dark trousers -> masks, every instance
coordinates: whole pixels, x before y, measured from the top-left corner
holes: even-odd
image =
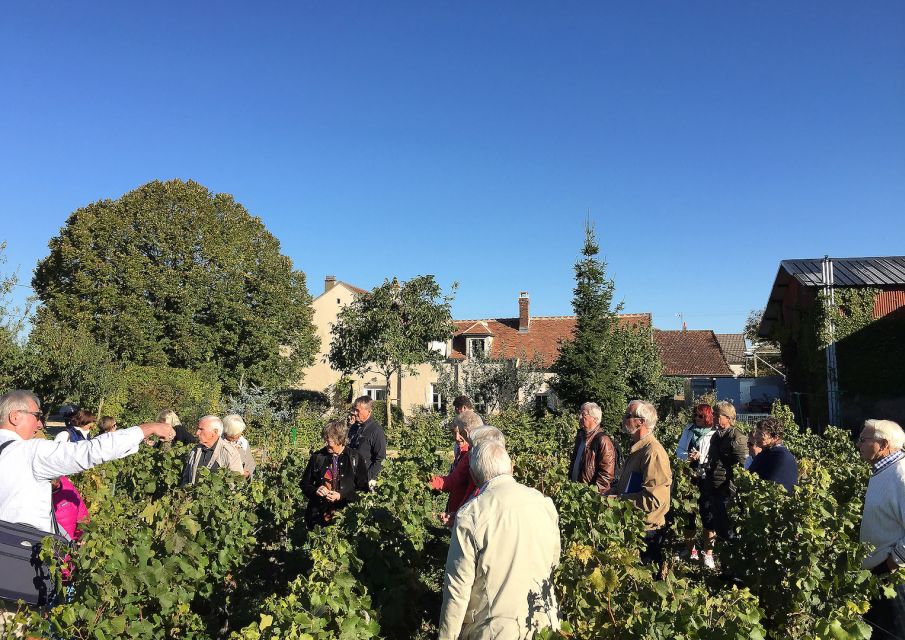
[[[896,597],[889,599],[871,600],[869,612],[863,618],[872,628],[872,640],[905,640],[905,585],[898,585],[896,589]]]
[[[707,495],[702,495],[699,500],[699,504],[703,529],[716,532],[718,539],[727,540],[733,535],[731,523],[728,514],[728,505],[731,500],[731,496]]]

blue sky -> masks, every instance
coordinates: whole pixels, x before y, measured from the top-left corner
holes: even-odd
[[[655,327],[678,329],[681,312],[690,327],[739,332],[750,309],[764,305],[781,258],[905,254],[905,2],[353,2],[9,3],[0,22],[0,239],[8,240],[6,273],[17,267],[24,283],[71,211],[99,199],[114,198],[152,179],[191,178],[218,192],[228,192],[264,221],[318,295],[327,274],[366,288],[390,278],[433,273],[444,286],[460,283],[453,311],[457,318],[515,316],[519,291],[529,290],[533,315],[571,314],[573,271],[587,211],[595,222],[610,275],[628,312],[653,312]]]

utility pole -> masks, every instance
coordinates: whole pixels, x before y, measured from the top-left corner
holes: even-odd
[[[833,316],[836,310],[834,298],[834,282],[833,261],[826,255],[822,262],[822,271],[824,290],[824,303],[827,307],[827,337],[826,354],[828,421],[832,426],[840,426],[841,413],[839,400],[838,377],[838,366],[836,354],[835,331]]]

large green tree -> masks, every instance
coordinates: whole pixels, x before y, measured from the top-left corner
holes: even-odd
[[[318,343],[312,321],[311,300],[302,271],[294,270],[291,260],[280,253],[280,244],[261,222],[227,194],[215,194],[196,182],[174,180],[166,182],[153,181],[114,200],[98,201],[72,213],[58,236],[50,240],[50,254],[38,264],[32,285],[43,303],[38,317],[49,316],[68,327],[86,329],[99,343],[107,345],[122,363],[195,369],[215,367],[224,386],[235,389],[240,378],[269,388],[298,382],[303,368],[312,362]]]
[[[570,409],[575,409],[588,400],[601,405],[604,423],[616,424],[622,412],[629,389],[620,366],[622,362],[621,336],[618,330],[618,313],[622,307],[621,303],[613,304],[614,282],[606,277],[606,263],[598,257],[599,249],[592,224],[588,221],[585,226],[585,240],[581,257],[575,264],[575,285],[573,297],[573,307],[577,320],[572,340],[561,343],[559,356],[551,371],[557,375],[551,385],[562,403]]]
[[[22,385],[20,374],[23,368],[23,352],[18,335],[22,329],[23,317],[12,304],[11,296],[13,289],[18,283],[17,273],[7,274],[0,272],[0,390]],[[6,263],[5,251],[7,242],[3,241],[0,245],[0,267]]]
[[[397,373],[400,384],[404,373],[412,373],[418,364],[437,362],[442,356],[430,346],[432,342],[446,342],[454,332],[450,306],[452,297],[444,294],[432,275],[416,277],[400,285],[395,279],[359,296],[339,313],[336,324],[331,328],[332,342],[328,357],[333,368],[346,373],[361,373],[376,371],[385,377],[387,389],[387,426],[391,426],[390,399],[390,378]],[[401,406],[401,393],[397,393],[397,404]]]

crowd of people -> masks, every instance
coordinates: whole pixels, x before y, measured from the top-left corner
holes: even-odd
[[[553,577],[560,555],[558,515],[551,498],[515,481],[503,431],[485,423],[468,397],[460,395],[453,403],[455,415],[447,424],[453,443],[453,458],[448,473],[431,477],[428,487],[448,494],[446,507],[437,520],[451,530],[439,626],[439,638],[527,638],[543,627],[559,627]],[[691,422],[682,432],[674,457],[687,463],[674,472],[668,455],[656,436],[658,413],[652,403],[635,399],[627,405],[620,427],[631,443],[626,455],[601,426],[602,410],[595,402],[583,403],[567,473],[569,480],[592,486],[602,498],[632,502],[645,516],[645,546],[641,559],[660,565],[663,559],[663,538],[671,520],[677,519],[685,537],[687,559],[717,569],[714,547],[735,535],[730,506],[736,494],[735,478],[742,468],[793,493],[798,480],[798,462],[783,443],[783,424],[770,416],[758,422],[749,435],[737,427],[735,407],[729,402],[695,405]],[[175,440],[193,444],[186,458],[180,484],[197,483],[201,467],[251,477],[256,468],[241,415],[203,416],[192,435],[171,409],[160,412],[156,421],[120,430],[113,418],[79,410],[70,415],[66,426],[52,441],[36,437],[45,422],[38,397],[27,391],[11,391],[0,398],[0,524],[15,523],[77,542],[90,513],[68,476],[136,452],[142,444],[167,447]],[[308,527],[331,526],[338,511],[366,492],[375,490],[387,451],[384,430],[372,417],[373,399],[365,396],[356,399],[346,419],[330,421],[322,430],[324,446],[310,454],[301,487],[308,500],[303,518]],[[905,566],[905,432],[892,420],[867,420],[857,443],[862,458],[873,467],[865,499],[861,539],[874,547],[863,567],[881,575]],[[875,626],[875,637],[905,636],[904,589],[896,599],[873,602],[867,618]],[[700,492],[696,513],[670,514],[670,494],[675,472],[687,473]]]

